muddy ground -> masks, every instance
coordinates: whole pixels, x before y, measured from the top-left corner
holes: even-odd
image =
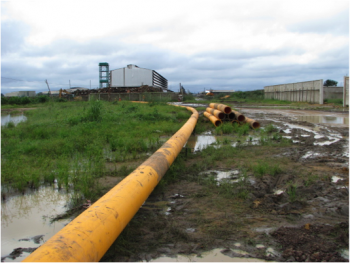
[[[177,180],[164,184],[160,183],[105,255],[100,261],[151,261],[165,255],[175,261],[178,254],[200,256],[213,249],[219,248],[222,254],[242,261],[258,259],[283,262],[296,261],[324,261],[337,262],[348,261],[349,229],[349,131],[348,124],[320,124],[297,120],[297,116],[308,115],[328,115],[349,118],[348,112],[307,111],[282,109],[259,109],[239,108],[241,113],[260,122],[262,128],[274,125],[277,142],[283,137],[291,141],[288,145],[272,146],[249,143],[242,145],[242,156],[226,156],[207,167],[208,175],[193,173],[195,166],[203,165],[206,159],[194,153],[189,156],[181,152],[181,156],[185,161],[185,169],[181,170]],[[266,174],[258,177],[252,169],[245,169],[244,182],[229,190],[229,195],[223,194],[221,182],[212,179],[221,171],[238,171],[243,167],[249,168],[249,163],[267,161],[281,165],[281,169],[275,174]],[[105,192],[123,179],[111,171],[111,175],[100,179]],[[219,254],[216,261],[221,261]],[[16,249],[13,254],[21,252]],[[231,179],[238,179],[233,175]]]
[[[224,171],[235,169],[241,164],[261,157],[274,158],[283,164],[283,170],[273,176],[268,174],[257,178],[251,170],[246,173],[251,182],[242,186],[249,193],[243,198],[223,196],[218,189],[193,180],[193,176],[184,171],[179,181],[155,190],[101,261],[150,261],[162,256],[175,257],[179,254],[189,255],[194,254],[198,255],[215,248],[222,248],[221,253],[230,257],[250,258],[278,261],[348,261],[348,255],[349,199],[348,184],[349,178],[348,139],[349,133],[348,124],[316,124],[296,120],[295,116],[306,114],[301,111],[297,112],[278,110],[241,109],[241,113],[260,122],[262,128],[272,124],[276,127],[280,135],[294,141],[289,146],[269,148],[267,153],[262,146],[257,145],[245,146],[249,151],[250,160],[238,159],[236,163],[227,165],[227,161],[217,161],[211,170]],[[193,157],[185,160],[187,168],[204,161],[200,158]],[[348,118],[348,113],[328,113],[343,116]],[[313,112],[316,116],[320,112]]]

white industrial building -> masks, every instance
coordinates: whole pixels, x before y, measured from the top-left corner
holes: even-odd
[[[122,68],[113,70],[110,71],[110,87],[139,87],[143,85],[146,85],[161,88],[164,90],[168,90],[168,81],[162,76],[154,70],[139,67],[130,63],[127,67]]]

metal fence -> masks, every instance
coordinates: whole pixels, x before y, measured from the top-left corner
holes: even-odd
[[[319,80],[309,81],[294,83],[284,84],[269,86],[264,87],[265,98],[270,99],[274,99],[290,101],[301,101],[313,103],[323,104],[323,79]]]

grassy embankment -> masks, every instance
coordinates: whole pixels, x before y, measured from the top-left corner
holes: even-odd
[[[116,175],[131,172],[130,168],[123,166],[118,170],[111,172],[106,170],[106,160],[121,163],[132,160],[146,159],[149,152],[153,152],[161,146],[160,135],[172,136],[187,120],[192,113],[183,108],[158,103],[140,104],[128,102],[116,102],[92,101],[84,102],[46,103],[46,107],[26,112],[27,121],[20,123],[15,127],[11,122],[1,130],[2,172],[1,180],[3,188],[7,186],[23,192],[29,187],[34,189],[45,183],[52,183],[56,180],[59,188],[74,189],[78,196],[93,200],[97,199],[101,193],[96,179],[108,174]]]

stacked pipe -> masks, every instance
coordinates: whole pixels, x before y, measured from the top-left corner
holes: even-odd
[[[216,127],[220,126],[223,122],[231,122],[232,124],[237,123],[239,124],[248,123],[251,128],[256,129],[260,127],[260,123],[252,119],[245,117],[244,115],[237,111],[233,110],[229,106],[222,104],[214,103],[210,103],[208,108],[206,108],[206,112],[204,112],[204,116],[206,116]]]

